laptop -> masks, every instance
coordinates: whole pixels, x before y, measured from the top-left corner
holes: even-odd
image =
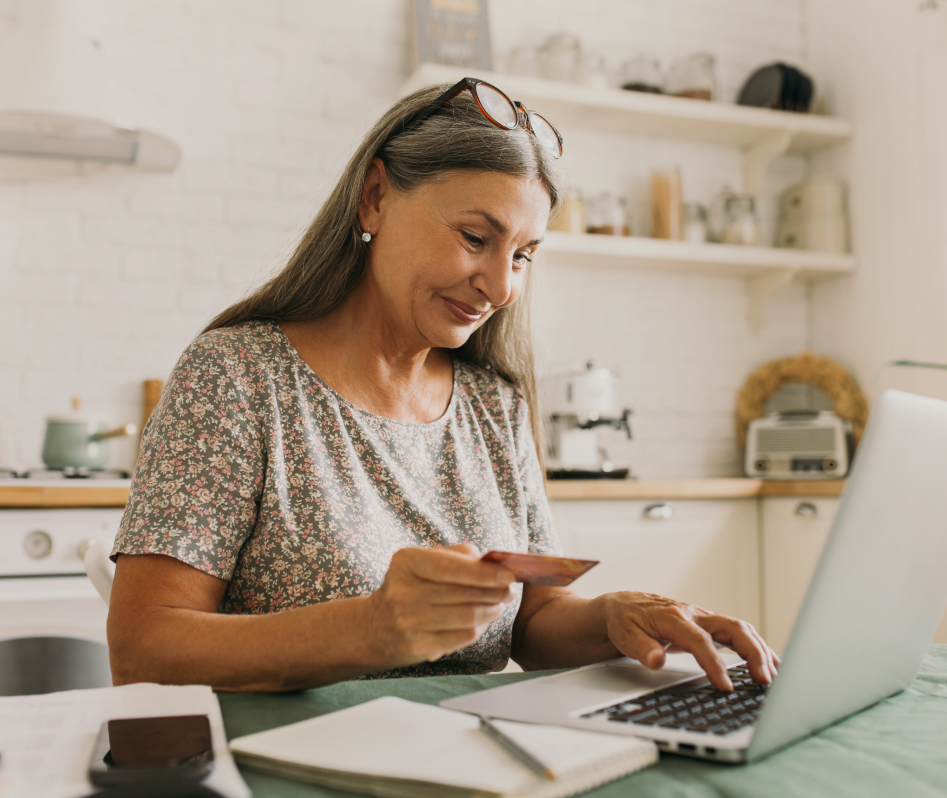
[[[442,701],[441,706],[483,716],[572,727],[653,739],[661,750],[724,762],[754,762],[904,689],[916,675],[947,603],[947,402],[896,391],[885,391],[873,411],[831,530],[772,685],[766,688],[752,682],[740,657],[723,654],[736,690],[732,694],[715,690],[690,654],[669,654],[663,669],[654,672],[626,657]]]

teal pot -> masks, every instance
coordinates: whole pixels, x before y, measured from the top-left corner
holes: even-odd
[[[42,453],[43,463],[50,469],[72,468],[94,470],[103,469],[108,459],[108,439],[133,435],[138,431],[133,423],[112,429],[107,429],[105,424],[90,420],[64,417],[48,417]]]

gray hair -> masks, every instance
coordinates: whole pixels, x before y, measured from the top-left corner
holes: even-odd
[[[324,315],[340,304],[361,279],[366,267],[368,250],[362,239],[357,213],[371,162],[376,155],[384,162],[389,181],[397,191],[409,194],[430,181],[447,179],[453,173],[464,171],[490,171],[526,178],[538,178],[551,196],[551,216],[558,208],[564,196],[564,182],[555,159],[526,129],[506,130],[494,126],[483,116],[469,92],[462,92],[432,116],[413,126],[411,120],[448,88],[448,84],[423,88],[393,105],[372,128],[349,161],[335,189],[319,211],[285,267],[276,276],[213,319],[203,332],[260,319],[307,320]],[[532,429],[539,456],[543,462],[542,430],[529,317],[532,278],[529,273],[520,300],[496,311],[457,351],[459,357],[496,373],[521,390],[530,410]]]

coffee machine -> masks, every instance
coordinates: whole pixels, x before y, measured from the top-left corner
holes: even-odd
[[[632,436],[629,421],[631,409],[620,409],[614,375],[607,368],[598,368],[590,360],[584,368],[554,374],[545,380],[545,400],[550,422],[551,442],[546,475],[551,479],[591,479],[600,478],[621,479],[629,477],[629,468],[614,468],[600,442],[599,433],[602,426],[624,431],[630,440]]]

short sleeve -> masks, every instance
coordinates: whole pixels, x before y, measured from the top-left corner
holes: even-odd
[[[531,429],[528,405],[518,390],[516,396],[516,446],[519,475],[526,504],[530,553],[561,556],[562,552],[561,545],[553,521],[550,506],[546,495],[543,475]]]
[[[266,455],[259,413],[255,410],[252,383],[246,375],[254,373],[245,350],[229,344],[228,329],[202,335],[185,351],[167,382],[160,401],[144,431],[130,495],[112,554],[113,561],[118,554],[164,554],[214,576],[230,580],[241,548],[255,529],[265,477]]]

